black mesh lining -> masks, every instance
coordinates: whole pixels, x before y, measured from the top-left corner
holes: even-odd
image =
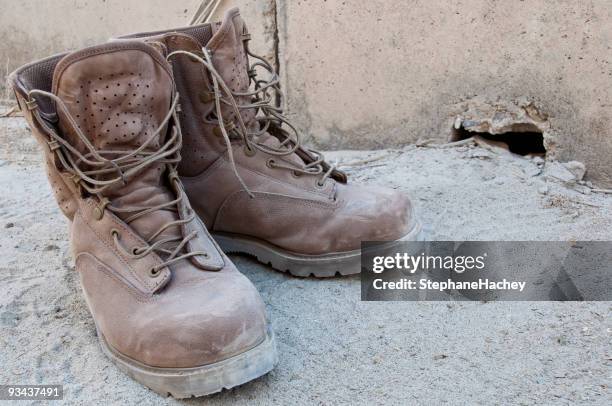
[[[63,54],[54,56],[38,61],[34,62],[23,67],[16,72],[16,79],[19,83],[18,85],[26,92],[36,89],[51,92],[54,71],[57,64],[64,56]],[[55,107],[53,102],[47,98],[43,97],[36,97],[40,112],[48,118],[50,118],[55,115]]]
[[[202,46],[206,45],[212,37],[212,29],[210,25],[205,25],[203,26],[198,26],[190,27],[191,29],[186,30],[185,33],[189,34],[198,40]]]
[[[167,30],[148,32],[132,34],[124,36],[119,37],[119,39],[143,39],[149,37],[153,37],[171,33],[174,32],[183,33],[189,35],[193,37],[203,46],[207,44],[212,37],[212,28],[210,24],[200,24],[202,25],[191,26]]]

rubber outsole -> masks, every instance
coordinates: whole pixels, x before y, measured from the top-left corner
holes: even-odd
[[[219,362],[212,364],[189,368],[160,368],[147,366],[120,353],[110,346],[98,330],[98,336],[103,352],[123,371],[132,378],[162,396],[170,396],[180,399],[210,395],[248,382],[264,375],[273,369],[278,360],[274,335],[270,329],[267,336],[260,344],[245,352]]]
[[[225,233],[212,233],[213,237],[226,254],[235,253],[247,254],[254,257],[260,262],[270,266],[276,270],[300,277],[308,277],[312,276],[320,278],[357,274],[361,272],[361,249],[344,252],[331,253],[319,255],[302,255],[287,251],[263,241],[247,237]],[[396,241],[421,241],[423,237],[420,222],[415,222],[411,231]]]

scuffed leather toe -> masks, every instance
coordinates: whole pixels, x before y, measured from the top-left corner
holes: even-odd
[[[244,276],[237,273],[231,278],[225,277],[192,286],[182,291],[183,298],[167,304],[167,308],[159,311],[166,314],[151,318],[140,327],[148,333],[139,335],[139,343],[135,346],[142,346],[141,354],[148,365],[164,367],[192,367],[218,362],[251,349],[264,340],[266,335],[266,323],[265,308],[255,288]],[[186,300],[193,302],[186,306]]]
[[[207,278],[195,281],[185,278],[174,282],[163,296],[154,299],[149,306],[141,306],[133,308],[133,314],[117,315],[131,319],[130,331],[123,331],[119,334],[106,338],[116,350],[149,366],[158,367],[186,368],[212,364],[242,353],[256,346],[265,339],[267,332],[267,323],[264,305],[256,289],[246,277],[236,271],[228,272],[223,271],[218,273],[209,273]]]
[[[415,223],[413,206],[409,198],[405,195],[392,189],[380,187],[352,185],[339,185],[337,198],[345,203],[338,209],[337,216],[342,219],[344,224],[339,224],[338,226],[345,238],[341,239],[342,247],[336,247],[342,250],[359,249],[361,241],[390,241],[400,239],[410,232]]]

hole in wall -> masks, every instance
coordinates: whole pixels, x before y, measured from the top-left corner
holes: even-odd
[[[544,143],[544,134],[536,125],[529,123],[519,123],[511,125],[506,131],[498,131],[494,134],[480,129],[474,129],[472,125],[466,128],[463,123],[459,127],[453,126],[451,130],[450,142],[460,141],[477,135],[491,142],[506,144],[509,151],[521,155],[546,156],[546,149]]]

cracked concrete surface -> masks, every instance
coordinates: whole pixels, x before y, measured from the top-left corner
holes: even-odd
[[[94,325],[85,305],[68,251],[66,221],[56,206],[34,141],[20,118],[0,118],[0,316],[0,383],[31,383],[64,384],[66,403],[151,404],[349,404],[371,403],[406,404],[612,404],[612,328],[610,303],[549,303],[529,302],[482,303],[462,302],[361,303],[358,276],[326,280],[300,279],[274,271],[246,257],[234,256],[237,266],[254,282],[266,302],[278,340],[281,361],[275,370],[261,379],[208,398],[183,401],[162,398],[126,377],[103,355],[98,346]],[[579,187],[555,182],[534,161],[473,146],[464,145],[447,148],[432,146],[393,150],[332,153],[330,157],[347,165],[352,181],[385,184],[411,194],[432,239],[558,240],[575,239],[611,240],[612,234],[612,196],[587,192]]]
[[[555,147],[549,151],[557,159],[565,161],[576,160],[586,163],[590,180],[612,188],[612,128],[609,124],[612,119],[611,99],[612,69],[610,34],[612,30],[612,2],[602,1],[523,0],[519,1],[471,0],[429,1],[425,0],[401,1],[375,0],[364,2],[328,0],[324,2],[279,1],[280,65],[283,71],[283,87],[287,92],[287,112],[297,127],[306,131],[318,145],[330,148],[376,148],[402,146],[430,136],[443,143],[457,115],[464,112],[461,106],[470,104],[477,98],[493,108],[527,100],[548,116],[550,141]],[[475,119],[487,119],[486,112]]]

